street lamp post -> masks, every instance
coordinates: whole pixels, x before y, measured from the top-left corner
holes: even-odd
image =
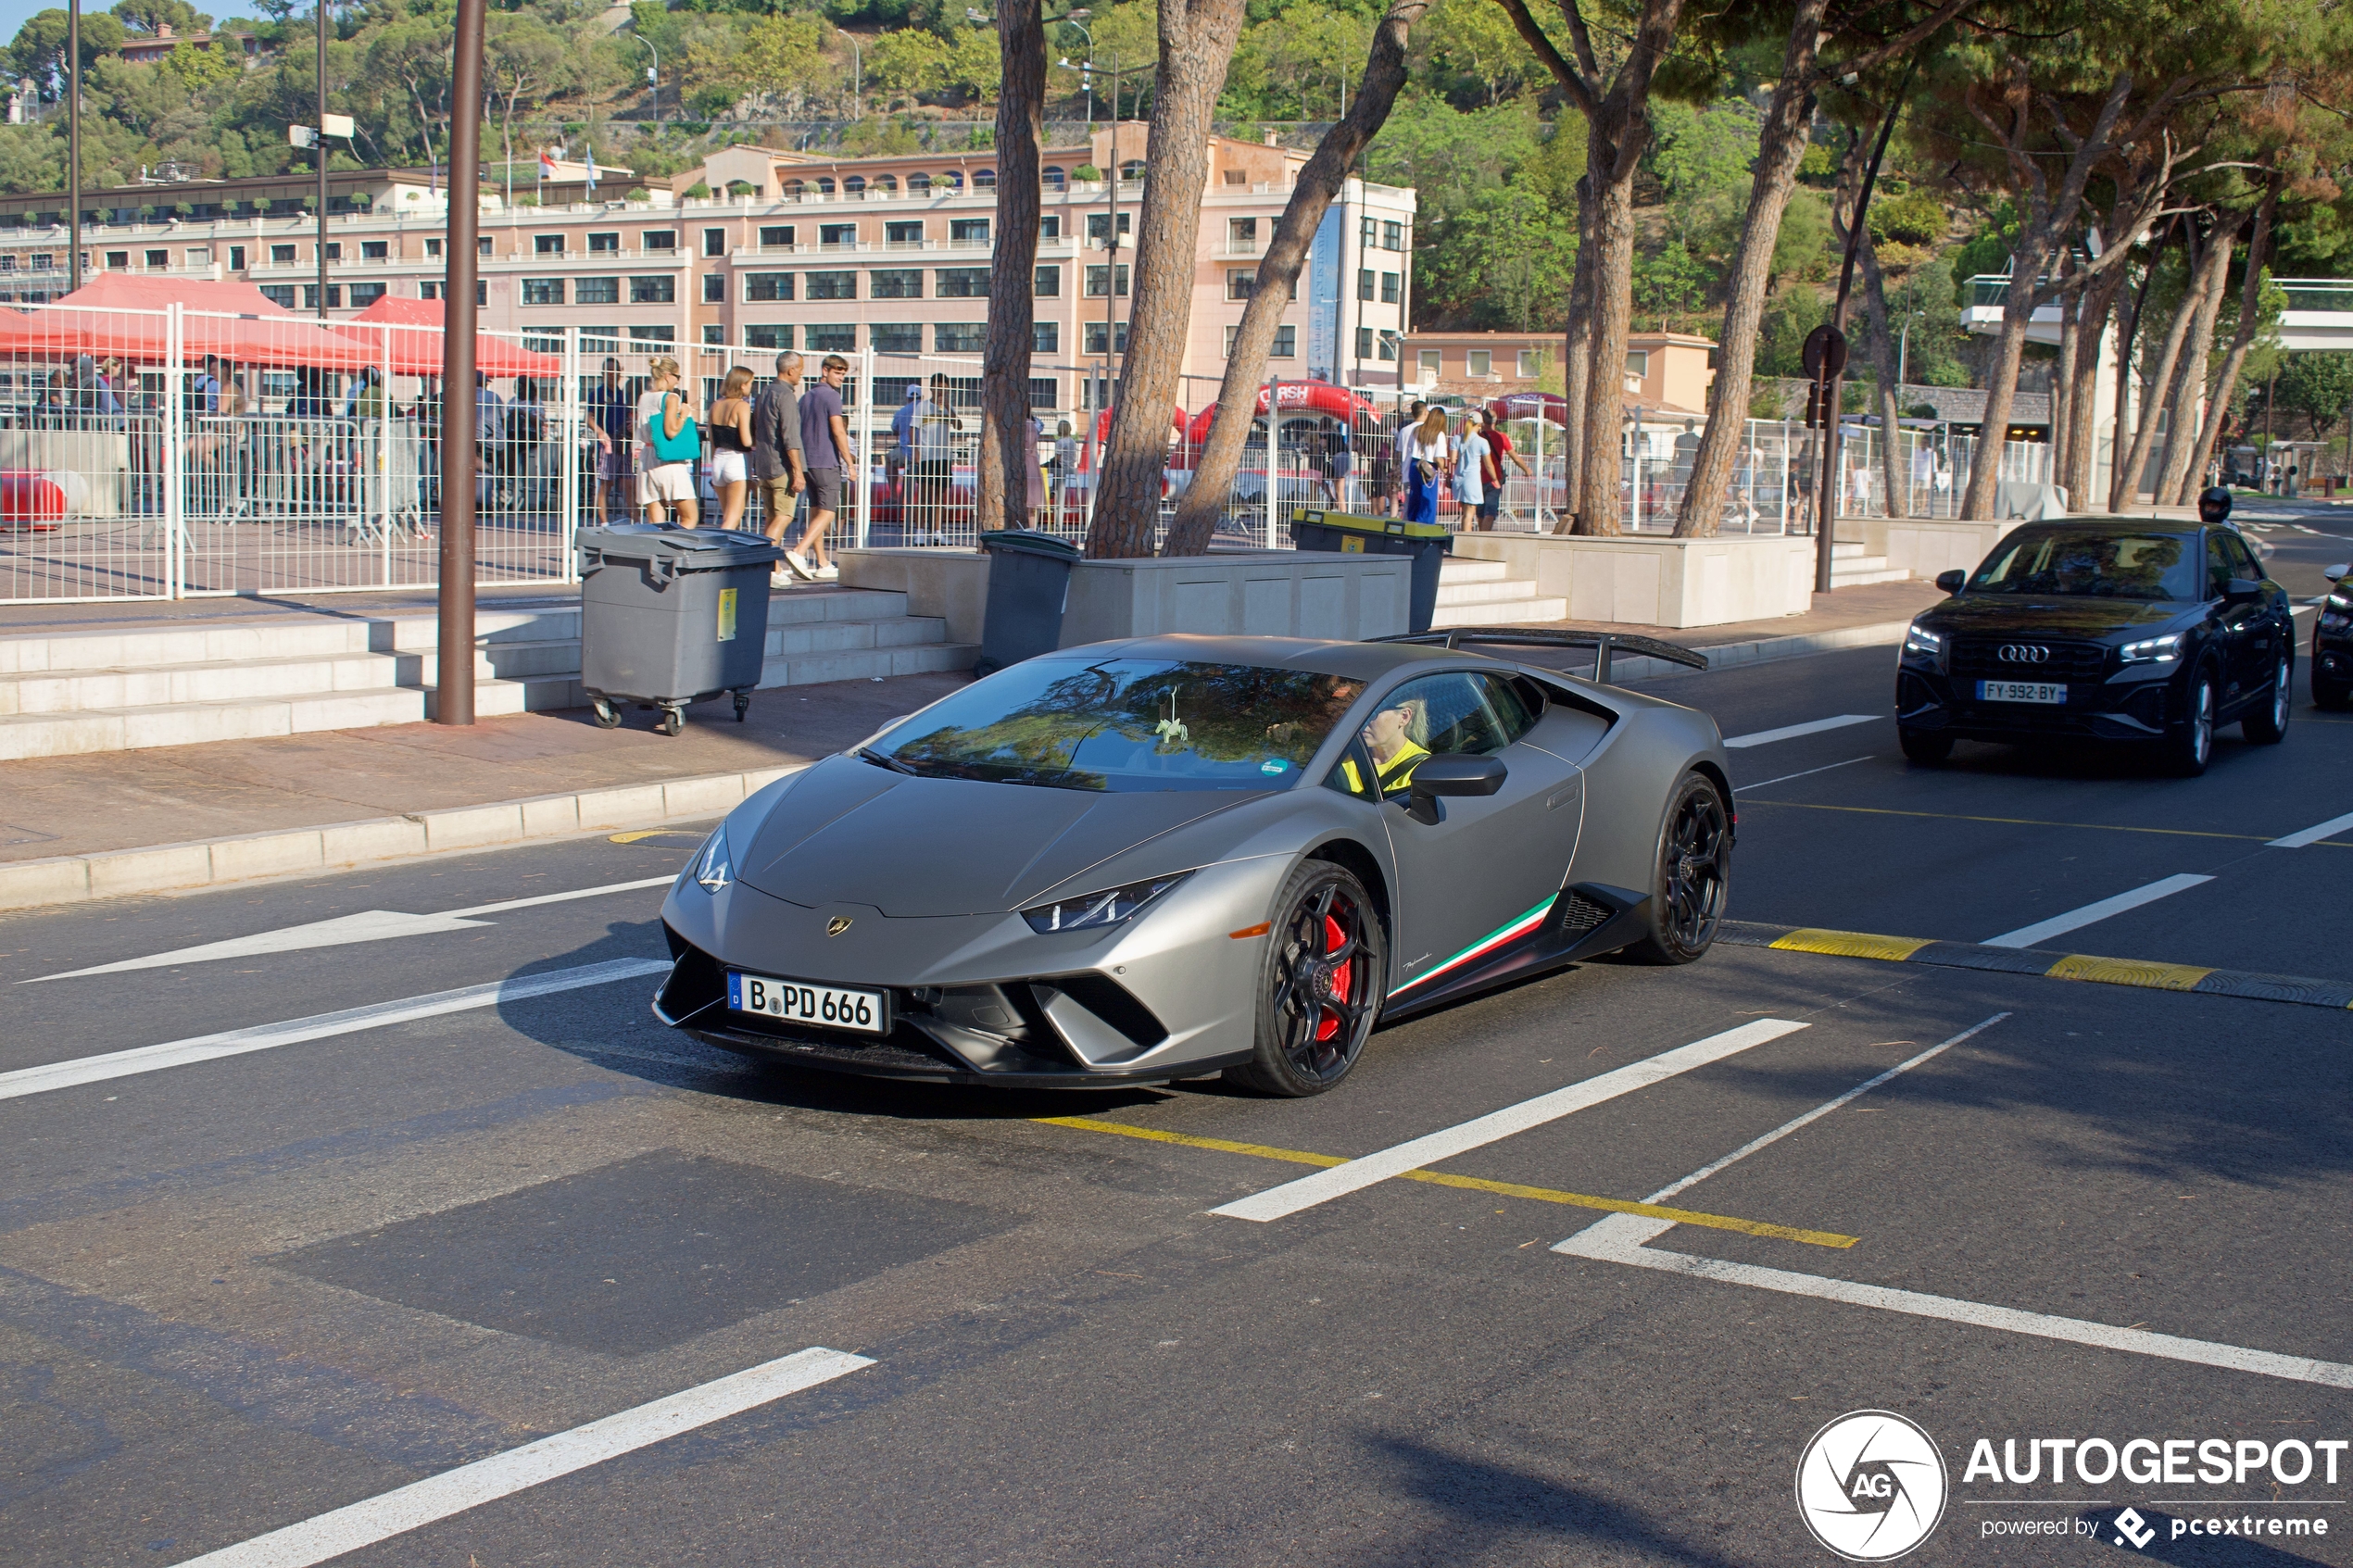
[[[648,71],[648,80],[651,93],[654,121],[658,132],[660,125],[659,50],[652,41],[641,33],[633,33],[633,37],[648,49],[652,58],[652,63]]]
[[[69,222],[69,292],[78,291],[82,282],[82,229],[80,205],[81,171],[80,116],[82,80],[80,40],[81,0],[70,0],[68,44],[69,151],[69,167],[67,186]]]
[[[475,386],[475,302],[478,267],[479,165],[485,0],[458,0],[450,149],[451,178],[446,256],[439,462],[441,534],[438,552],[437,685],[434,722],[471,727],[474,720],[475,552],[476,445],[479,407]]]
[[[1101,408],[1108,408],[1115,399],[1110,395],[1113,360],[1117,353],[1115,302],[1117,295],[1117,256],[1120,248],[1119,220],[1119,183],[1122,172],[1119,162],[1120,82],[1125,74],[1139,74],[1152,68],[1141,66],[1124,72],[1120,68],[1118,51],[1113,50],[1110,76],[1114,85],[1110,158],[1111,168],[1104,171],[1107,194],[1106,270],[1106,332],[1103,382],[1105,395],[1098,400]],[[1083,78],[1090,84],[1097,69],[1090,59],[1083,69]],[[1066,69],[1071,69],[1066,58],[1059,62]]]
[[[315,145],[318,189],[316,224],[317,314],[322,322],[328,319],[328,190],[327,83],[328,0],[319,0],[316,8],[316,88],[319,133]]]

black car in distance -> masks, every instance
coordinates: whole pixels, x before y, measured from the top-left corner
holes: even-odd
[[[2340,709],[2353,704],[2353,583],[2345,580],[2353,576],[2353,565],[2336,563],[2323,571],[2333,587],[2321,607],[2312,635],[2310,685],[2314,705],[2326,709]]]
[[[2283,739],[2290,713],[2295,637],[2288,596],[2269,577],[2243,535],[2227,526],[2127,518],[2074,518],[2024,524],[2004,537],[1974,572],[1946,571],[1936,583],[1953,596],[1916,618],[1906,636],[1897,676],[1896,714],[1903,750],[1916,763],[1942,762],[1958,739],[2015,743],[2064,738],[2133,743],[2151,747],[2170,772],[2195,776],[2208,765],[2216,726],[2238,721],[2247,740],[2269,744]]]

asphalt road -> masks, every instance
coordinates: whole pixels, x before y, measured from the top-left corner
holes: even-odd
[[[1909,1561],[2030,1562],[2122,1550],[2184,1563],[2353,1562],[2353,1449],[2318,1449],[2302,1482],[2282,1445],[2353,1438],[2347,1016],[2307,1007],[1726,946],[1677,972],[1603,961],[1381,1031],[1342,1090],[1305,1103],[1251,1099],[1207,1082],[1063,1097],[906,1087],[766,1071],[672,1035],[647,1014],[649,979],[573,972],[659,956],[659,894],[693,836],[572,842],[187,898],[127,901],[0,920],[0,1073],[80,1063],[53,1085],[0,1103],[0,1560],[25,1564],[179,1563],[325,1516],[302,1561],[380,1564],[1828,1563],[1792,1496],[1801,1450],[1835,1416],[1893,1410],[1931,1433],[1950,1472],[1942,1522]],[[1738,919],[1981,943],[2176,876],[2210,878],[2034,945],[2066,951],[2348,978],[2338,845],[2267,848],[2267,841],[2353,810],[2353,723],[2300,706],[2282,747],[2226,743],[2202,780],[2158,780],[2109,758],[1964,746],[1944,769],[1907,767],[1887,720],[1893,652],[1878,648],[1653,684],[1743,737],[1855,714],[1860,721],[1739,747]],[[1208,1212],[1255,1192],[1738,1029],[1743,1049],[1465,1153],[1264,1223]],[[2288,1474],[2014,1481],[1969,1463],[1981,1437],[2020,1467],[2038,1438],[2260,1443]],[[100,969],[372,911],[431,915],[603,888],[359,941]],[[2309,597],[2324,565],[2353,524],[2316,509],[2270,532],[2275,576]],[[104,1054],[374,1008],[360,1018],[245,1036],[242,1054],[92,1067]],[[437,1475],[439,1518],[394,1535],[361,1504]],[[1673,1193],[1655,1196],[1896,1068],[1896,1074]],[[730,1379],[817,1347],[862,1358],[790,1361],[753,1394]],[[522,1464],[551,1452],[580,1466],[541,1480]],[[1654,1197],[1679,1223],[1621,1211]]]

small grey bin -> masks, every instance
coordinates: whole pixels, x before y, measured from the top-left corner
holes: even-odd
[[[1066,540],[1037,531],[1007,530],[980,533],[978,544],[990,558],[982,651],[975,671],[981,676],[1058,647],[1073,569],[1082,555],[1077,547]]]
[[[737,719],[744,719],[763,662],[771,571],[781,550],[757,533],[618,523],[577,532],[582,577],[582,663],[584,686],[594,701],[598,724],[609,729],[621,723],[620,703],[661,709],[661,732],[674,735],[683,728],[686,705],[732,692]]]

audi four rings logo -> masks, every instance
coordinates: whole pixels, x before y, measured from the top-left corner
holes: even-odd
[[[2047,661],[2050,656],[2049,647],[2033,645],[2012,644],[2000,646],[1996,656],[2003,662],[2041,664]]]
[[[1947,1501],[1947,1475],[1941,1453],[1923,1428],[1894,1412],[1866,1410],[1841,1416],[1814,1436],[1801,1457],[1796,1476],[1797,1502],[1807,1527],[1823,1547],[1852,1562],[1880,1562],[1900,1557],[1920,1544],[1939,1524]]]

